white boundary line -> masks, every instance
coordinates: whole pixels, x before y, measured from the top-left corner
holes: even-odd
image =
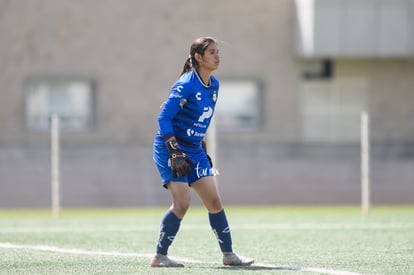
[[[359,224],[308,224],[304,223],[302,224],[243,224],[230,226],[232,230],[302,230],[334,230],[357,229],[365,230],[374,229],[414,229],[414,223],[381,223]],[[71,227],[70,225],[48,226],[31,226],[29,225],[25,226],[21,225],[16,227],[10,226],[0,228],[0,233],[54,233],[77,232],[94,232],[98,231],[105,232],[112,231],[123,232],[146,231],[159,231],[158,227],[146,225],[116,226],[93,226]],[[211,230],[208,225],[190,224],[182,224],[181,230]]]
[[[131,257],[146,258],[150,259],[154,254],[134,253],[123,252],[107,251],[99,251],[76,249],[61,248],[57,247],[42,245],[22,245],[10,243],[0,243],[0,249],[16,249],[38,251],[67,254],[78,255],[103,256],[122,257]],[[321,274],[334,275],[362,275],[362,274],[353,272],[330,269],[321,268],[313,267],[304,268],[300,267],[284,266],[267,264],[261,263],[257,263],[249,267],[235,267],[238,268],[243,268],[255,270],[262,268],[272,269],[277,270],[282,270],[301,271]],[[191,259],[174,257],[175,260],[186,263],[192,263],[219,264],[216,262],[207,262]]]
[[[130,253],[113,252],[101,251],[95,251],[76,249],[69,249],[43,245],[21,245],[10,243],[0,243],[0,248],[9,249],[14,249],[31,250],[38,251],[51,252],[67,254],[81,255],[104,256],[130,257],[150,258],[152,255],[148,254]]]

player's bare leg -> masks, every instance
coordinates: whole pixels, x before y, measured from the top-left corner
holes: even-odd
[[[172,196],[172,204],[170,208],[166,213],[162,220],[160,228],[160,233],[156,249],[157,251],[156,255],[152,258],[150,263],[152,267],[183,267],[184,265],[176,262],[167,256],[168,248],[172,243],[179,229],[181,221],[185,215],[188,209],[190,204],[191,196],[189,187],[187,183],[177,182],[170,182],[167,186]]]
[[[196,192],[209,212],[210,213],[214,214],[222,211],[222,204],[221,200],[215,180],[213,176],[204,177],[192,184],[192,187]]]
[[[168,190],[170,191],[172,198],[172,204],[170,208],[170,209],[179,219],[183,219],[190,205],[191,198],[191,194],[190,189],[187,183],[179,182],[171,182],[167,184]]]

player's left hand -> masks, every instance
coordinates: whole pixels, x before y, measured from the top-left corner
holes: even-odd
[[[203,139],[201,142],[201,145],[203,149],[206,154],[208,160],[210,164],[211,168],[213,168],[213,163],[211,157],[208,155],[207,150],[207,146],[205,141]]]

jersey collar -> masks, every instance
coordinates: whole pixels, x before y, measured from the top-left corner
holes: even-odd
[[[211,78],[210,76],[209,83],[208,85],[204,84],[204,83],[201,79],[196,70],[194,70],[195,73],[198,79],[202,85],[206,88],[210,88],[211,86]]]

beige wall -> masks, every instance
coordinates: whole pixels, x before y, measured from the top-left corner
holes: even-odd
[[[0,53],[2,62],[0,77],[2,85],[1,117],[0,128],[2,132],[1,140],[27,141],[38,136],[29,134],[24,130],[22,82],[28,76],[82,76],[96,79],[98,87],[98,126],[95,132],[76,135],[95,142],[100,140],[135,141],[150,143],[154,132],[158,108],[181,69],[193,39],[199,36],[212,35],[221,41],[222,66],[216,75],[222,78],[246,77],[258,79],[264,83],[266,98],[266,111],[274,117],[294,116],[297,106],[295,83],[298,68],[293,60],[292,18],[293,8],[291,1],[265,1],[241,3],[237,1],[187,1],[56,1],[39,0],[35,1],[1,1],[0,33],[2,38]],[[276,121],[267,120],[266,128],[260,135],[268,138],[280,134]],[[289,128],[283,135],[292,136]]]
[[[95,79],[97,86],[97,124],[95,129],[85,132],[65,133],[62,138],[62,163],[64,188],[63,203],[70,206],[95,205],[137,205],[164,204],[169,194],[160,190],[158,176],[152,163],[151,146],[160,105],[181,69],[191,43],[197,36],[212,35],[220,41],[222,65],[215,75],[221,79],[256,79],[262,83],[264,98],[264,126],[257,131],[237,132],[219,132],[219,161],[222,174],[220,182],[226,202],[235,203],[356,203],[359,198],[359,173],[357,144],[352,144],[352,157],[331,160],[332,152],[327,153],[329,159],[315,161],[305,154],[326,151],[302,145],[303,132],[301,78],[306,62],[295,56],[295,6],[293,0],[226,1],[144,0],[94,0],[82,1],[30,0],[12,1],[0,0],[0,189],[0,206],[46,206],[49,200],[49,165],[48,152],[49,134],[28,131],[25,127],[23,85],[25,78],[35,76],[77,76]],[[373,117],[372,138],[386,141],[412,143],[414,138],[412,120],[414,60],[387,60],[335,59],[335,73],[333,81],[355,75],[367,79],[368,105]],[[402,166],[396,161],[389,170],[381,168],[373,175],[380,185],[380,192],[373,198],[379,202],[413,202],[407,191],[413,191],[409,184],[412,175],[406,163]],[[400,186],[388,187],[387,182],[391,176],[385,171],[402,176],[399,180]]]
[[[160,104],[164,99],[181,68],[193,38],[203,35],[213,35],[221,41],[222,65],[216,75],[221,79],[256,79],[264,85],[264,127],[257,132],[246,132],[243,138],[248,140],[252,138],[267,141],[300,139],[300,88],[302,68],[301,61],[295,57],[294,20],[295,14],[293,0],[247,2],[242,5],[237,1],[212,1],[205,10],[202,1],[166,1],[163,5],[153,1],[121,1],[116,4],[112,1],[36,1],[1,1],[0,32],[2,39],[0,46],[1,67],[0,74],[2,100],[0,104],[0,142],[43,140],[43,136],[25,131],[24,114],[23,80],[32,76],[76,76],[93,78],[97,84],[97,126],[94,132],[73,134],[73,139],[92,142],[107,141],[151,143]],[[413,60],[345,60],[336,60],[334,80],[354,75],[368,79],[369,85],[369,108],[378,119],[407,117],[414,112],[409,103],[412,98],[412,85],[414,70]],[[412,138],[412,132],[406,127],[400,133]],[[230,139],[235,135],[227,132],[223,138]],[[379,129],[373,133],[381,134]]]
[[[359,116],[362,111],[368,111],[372,119],[371,133],[373,141],[394,142],[405,142],[412,141],[414,137],[414,126],[412,122],[413,111],[412,102],[414,102],[413,81],[412,75],[414,71],[414,60],[389,59],[383,60],[361,59],[335,59],[334,64],[334,73],[332,78],[323,79],[302,80],[300,86],[301,108],[303,116],[301,121],[304,129],[307,129],[313,125],[305,125],[306,121],[311,120],[307,115],[319,114],[327,116],[332,113],[338,117],[334,120],[339,128],[341,123],[352,123],[354,127],[349,127],[337,132],[340,136],[332,141],[357,141],[359,137]],[[313,94],[328,97],[332,97],[330,106],[314,104],[316,106],[307,106],[313,104],[305,104],[318,100],[312,97]],[[325,134],[317,126],[310,129],[314,136],[321,136]],[[306,61],[301,68],[308,70],[315,66],[315,61]],[[349,133],[343,131],[354,131]],[[324,127],[329,125],[321,125]]]

